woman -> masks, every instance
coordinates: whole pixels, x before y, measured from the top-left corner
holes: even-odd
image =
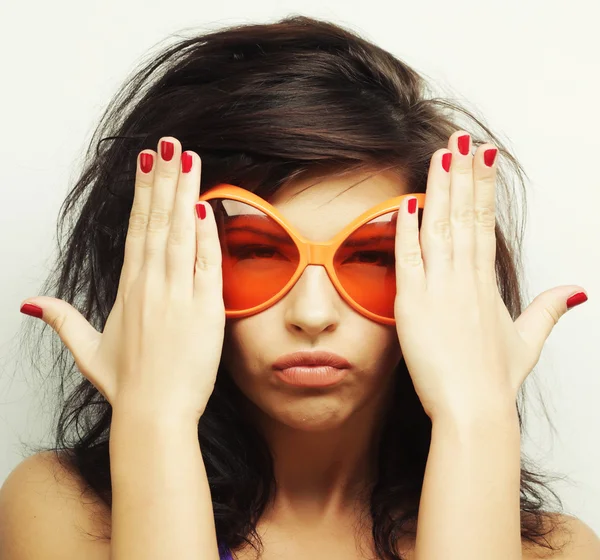
[[[487,128],[457,105],[427,96],[427,85],[415,71],[380,48],[335,25],[305,17],[292,17],[274,24],[233,27],[183,41],[165,50],[134,76],[104,118],[92,142],[103,137],[66,204],[61,219],[77,214],[57,270],[55,297],[28,298],[21,310],[40,318],[60,336],[63,375],[70,355],[82,378],[64,402],[54,450],[41,450],[17,467],[1,489],[2,558],[91,558],[261,558],[265,559],[444,558],[591,558],[599,553],[600,542],[586,524],[548,509],[541,475],[520,464],[521,413],[516,394],[536,363],[549,330],[548,311],[560,316],[587,297],[581,285],[562,286],[541,294],[523,313],[519,286],[513,206],[494,202],[496,185],[509,191],[508,166],[521,178],[521,167]],[[470,116],[472,131],[457,125],[457,112]]]

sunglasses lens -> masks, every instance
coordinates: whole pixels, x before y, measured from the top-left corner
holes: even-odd
[[[395,264],[395,248],[396,212],[392,211],[374,219],[355,230],[338,249],[334,257],[334,266],[340,283],[352,299],[361,306],[371,312],[387,318],[393,318],[396,289]]]
[[[217,198],[209,201],[213,209],[217,224],[222,253],[223,285],[223,296],[226,309],[232,311],[249,310],[267,301],[284,288],[298,267],[299,253],[293,240],[277,222],[253,206],[234,200]]]

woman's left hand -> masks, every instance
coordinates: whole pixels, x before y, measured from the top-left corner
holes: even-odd
[[[567,298],[584,289],[576,285],[555,287],[538,295],[514,322],[499,293],[495,270],[496,242],[495,198],[496,168],[493,144],[483,144],[471,155],[469,133],[458,131],[450,137],[448,148],[436,151],[431,160],[421,229],[419,233],[417,212],[409,214],[407,210],[408,196],[399,209],[396,234],[396,274],[397,292],[395,302],[396,327],[402,352],[416,391],[427,414],[432,419],[444,414],[479,412],[495,407],[515,406],[519,388],[538,361],[544,344],[554,326],[567,310]],[[442,166],[442,156],[453,153],[449,173]]]

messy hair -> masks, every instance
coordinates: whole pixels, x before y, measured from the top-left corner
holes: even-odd
[[[500,295],[514,320],[522,313],[521,252],[525,211],[525,174],[519,163],[487,126],[457,101],[434,93],[433,86],[403,61],[354,32],[327,21],[294,15],[273,23],[239,25],[178,39],[141,63],[109,103],[90,141],[79,176],[61,208],[57,227],[59,242],[58,260],[39,293],[63,299],[78,309],[100,333],[116,299],[134,190],[137,156],[142,149],[154,149],[162,136],[173,136],[181,142],[182,150],[194,150],[202,160],[201,191],[223,182],[238,185],[266,199],[289,181],[367,171],[376,173],[390,169],[401,172],[409,191],[425,193],[430,159],[436,150],[447,147],[449,137],[460,128],[471,133],[473,149],[486,142],[498,147],[496,234],[496,274]],[[263,545],[255,527],[276,488],[271,453],[259,430],[244,416],[246,398],[221,363],[213,392],[198,425],[198,435],[212,496],[218,542],[233,550],[247,543],[261,553]],[[379,557],[402,560],[394,544],[415,526],[431,437],[431,423],[418,398],[403,359],[397,367],[394,401],[386,417],[379,446],[377,479],[369,495],[372,535]],[[58,459],[81,477],[92,496],[112,508],[109,448],[112,407],[93,385],[78,372],[70,353],[54,335],[51,369],[59,383],[54,446],[35,449],[55,452]],[[555,517],[550,512],[550,496],[562,506],[546,477],[522,453],[520,481],[521,539],[554,550],[545,537]],[[523,434],[524,386],[517,401],[520,429]],[[36,321],[43,329],[32,348],[42,355],[41,337],[48,325]],[[31,358],[33,367],[43,362],[39,356]]]

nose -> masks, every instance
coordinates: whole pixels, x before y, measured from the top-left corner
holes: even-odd
[[[324,331],[332,331],[336,329],[340,319],[340,307],[344,303],[330,280],[324,267],[319,265],[309,265],[292,288],[284,298],[285,312],[285,320],[287,328],[297,331],[302,331],[313,338]]]

